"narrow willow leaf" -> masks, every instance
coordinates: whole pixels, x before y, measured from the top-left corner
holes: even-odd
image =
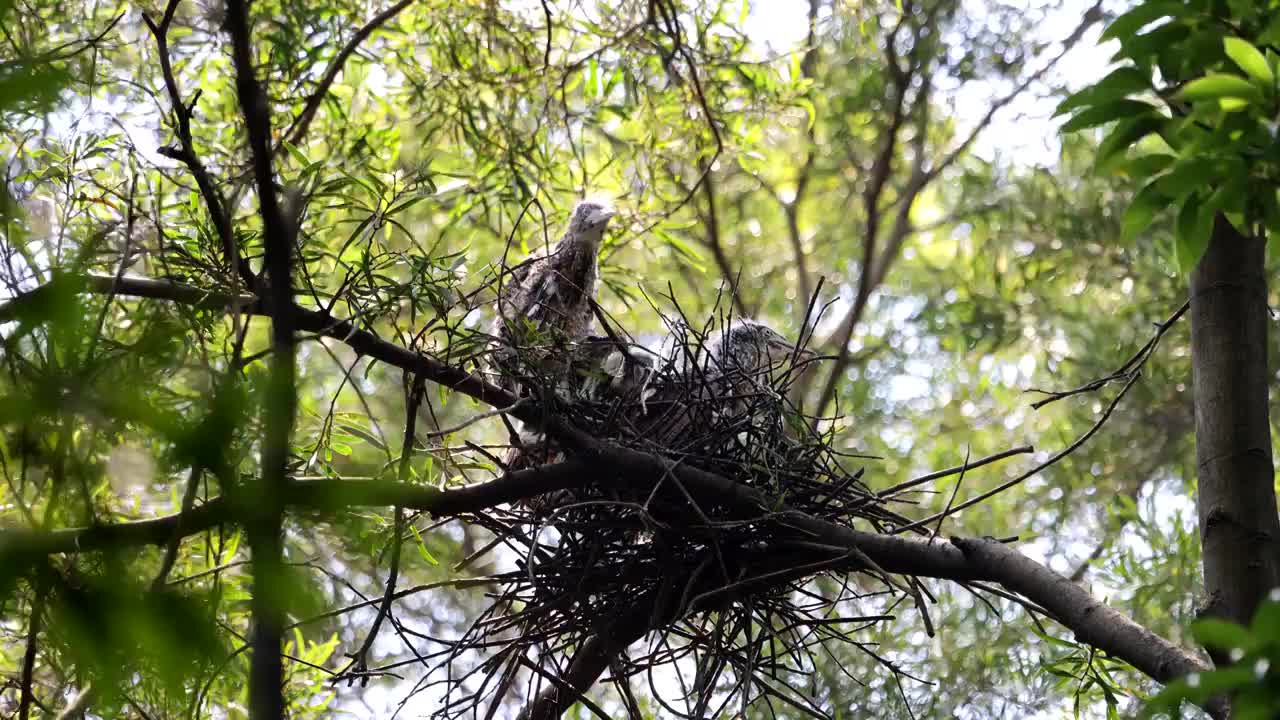
[[[1269,89],[1275,83],[1275,76],[1265,57],[1257,48],[1242,38],[1228,37],[1223,40],[1224,49],[1229,58],[1251,78]]]

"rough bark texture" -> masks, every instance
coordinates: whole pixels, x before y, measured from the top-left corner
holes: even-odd
[[[1207,604],[1203,613],[1246,624],[1267,592],[1280,583],[1280,519],[1277,514],[1268,410],[1267,326],[1270,322],[1264,273],[1264,239],[1243,237],[1220,215],[1215,221],[1209,247],[1191,277],[1192,355],[1199,492],[1197,498]]]

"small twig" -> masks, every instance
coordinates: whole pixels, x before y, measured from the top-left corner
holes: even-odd
[[[1070,445],[1040,464],[1025,473],[990,490],[966,501],[945,512],[935,514],[923,519],[892,530],[896,534],[922,527],[942,517],[959,512],[1017,485],[1059,461],[1086,443],[1105,423],[1129,390],[1141,376],[1141,372],[1134,372],[1126,384],[1091,428]]]
[[[310,124],[328,92],[345,63],[363,41],[369,37],[373,32],[409,6],[415,0],[402,0],[372,18],[361,27],[331,61],[318,84],[316,89],[307,100],[303,110],[293,122],[281,142],[296,145],[305,137]]]
[[[369,680],[367,658],[383,622],[390,614],[399,575],[405,523],[404,507],[396,506],[395,518],[388,575],[379,611],[360,649],[352,655],[353,661],[352,666],[336,675],[335,680],[346,678],[351,683],[357,674],[360,678],[361,687],[366,687]],[[413,376],[406,403],[406,420],[398,472],[399,483],[408,482],[410,463],[415,443],[415,433],[418,411],[425,388],[425,381],[419,376]]]
[[[82,716],[84,712],[88,707],[93,698],[93,688],[92,683],[87,683],[84,687],[76,693],[67,705],[57,716],[57,720],[72,720],[77,717]]]
[[[492,417],[517,413],[532,406],[535,402],[530,398],[524,398],[509,406],[502,408],[498,408],[478,414],[452,427],[425,433],[424,437],[433,438],[444,437],[458,432],[476,423]]]
[[[191,127],[193,112],[199,93],[188,103],[183,101],[172,66],[168,45],[168,32],[181,0],[169,0],[160,23],[155,22],[145,12],[141,15],[156,43],[161,72],[172,107],[179,147],[161,147],[157,153],[175,159],[186,165],[196,183],[222,246],[223,261],[234,270],[247,289],[254,290],[256,279],[247,261],[240,257],[227,203],[215,186],[212,177],[195,150]]]
[[[48,590],[47,570],[41,570],[35,582],[35,592],[30,611],[30,617],[22,668],[20,684],[20,700],[18,716],[19,720],[29,720],[31,704],[35,701],[33,690],[34,671],[38,645],[38,636],[40,632]]]
[[[1019,454],[1028,454],[1034,452],[1034,447],[1029,446],[1022,446],[999,452],[972,462],[966,462],[958,466],[937,471],[912,479],[878,492],[877,497],[886,498],[905,490],[938,479],[973,469]]]
[[[964,478],[965,472],[968,465],[970,453],[970,446],[967,445],[965,461],[959,476],[955,484],[951,495],[937,523],[929,537],[929,541],[932,542],[936,540],[940,532],[942,524],[949,514]]]
[[[1031,404],[1032,408],[1039,409],[1053,402],[1073,396],[1097,390],[1114,381],[1127,379],[1136,372],[1141,370],[1154,353],[1164,335],[1189,309],[1191,301],[1186,301],[1166,320],[1156,325],[1156,334],[1151,338],[1119,368],[1110,374],[1092,381],[1074,389],[1059,392],[1031,389],[1027,391],[1049,396]]]
[[[197,494],[201,472],[201,467],[198,463],[193,465],[188,477],[177,521],[174,526],[173,534],[166,546],[160,569],[152,583],[152,591],[159,591],[167,584],[167,576],[174,566],[182,540],[185,535],[184,520],[191,512]]]

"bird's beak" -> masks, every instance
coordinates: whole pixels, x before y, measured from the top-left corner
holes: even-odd
[[[594,227],[603,227],[610,219],[616,215],[616,211],[612,209],[603,209],[595,212],[590,219],[590,224]]]
[[[789,344],[782,348],[787,357],[791,357],[793,353],[798,362],[802,362],[813,358],[817,356],[816,352],[807,348],[798,348]]]

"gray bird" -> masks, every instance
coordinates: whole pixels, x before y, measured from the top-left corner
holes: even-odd
[[[669,344],[666,356],[683,382],[659,391],[657,405],[660,409],[645,423],[654,433],[652,439],[661,447],[677,449],[685,442],[694,442],[705,430],[719,428],[723,422],[743,419],[760,395],[773,395],[772,383],[773,373],[787,369],[793,356],[798,362],[813,357],[813,352],[801,349],[767,324],[742,317],[701,343],[691,342],[684,332],[673,333],[674,343]]]
[[[570,214],[569,227],[559,242],[546,253],[522,264],[503,279],[495,305],[495,318],[490,333],[497,345],[492,356],[492,365],[498,372],[497,384],[517,394],[521,392],[522,380],[529,377],[550,379],[552,388],[561,390],[571,371],[573,346],[588,335],[595,323],[591,304],[595,299],[598,277],[598,255],[605,230],[615,211],[597,203],[583,200]],[[542,434],[521,429],[519,445],[508,451],[502,461],[510,471],[554,461],[559,456]]]
[[[490,334],[498,343],[493,363],[500,373],[499,384],[516,392],[519,388],[519,378],[531,374],[529,370],[549,370],[542,365],[550,364],[554,367],[555,356],[548,348],[585,338],[594,326],[594,316],[591,306],[596,294],[598,275],[598,255],[604,232],[614,211],[594,202],[579,202],[572,212],[568,229],[560,241],[547,253],[523,264],[505,278],[496,301],[496,315]]]
[[[752,379],[766,381],[765,374],[783,367],[795,356],[800,359],[812,356],[811,352],[804,350],[797,351],[795,345],[768,325],[751,319],[742,318],[734,321],[727,330],[706,343],[704,369],[709,382],[736,384]]]

